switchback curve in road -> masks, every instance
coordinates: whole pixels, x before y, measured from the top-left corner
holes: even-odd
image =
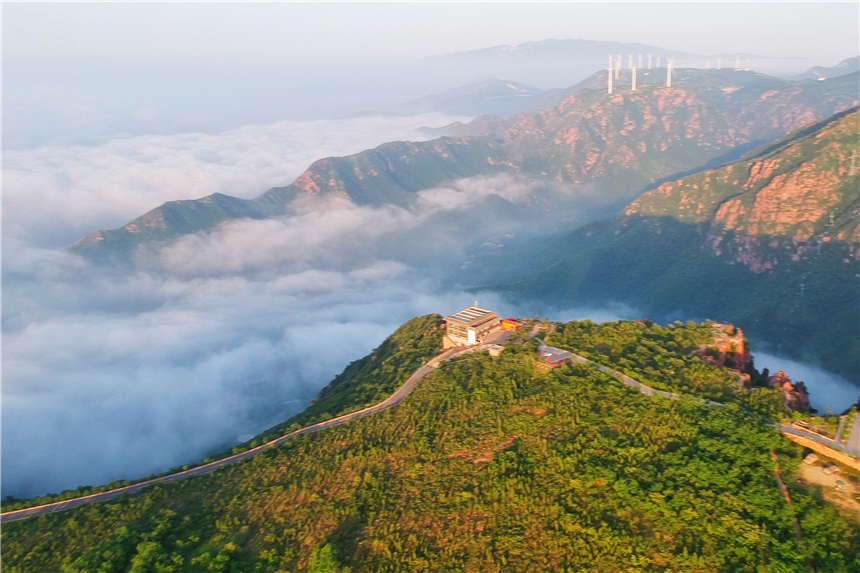
[[[472,346],[452,348],[433,358],[413,373],[398,389],[382,402],[366,408],[296,430],[257,447],[235,455],[187,470],[104,492],[48,504],[8,512],[0,514],[0,524],[61,511],[88,504],[109,500],[123,495],[135,493],[146,487],[161,483],[167,483],[210,473],[222,467],[255,457],[267,449],[279,446],[295,436],[306,434],[337,426],[362,417],[382,411],[403,401],[424,377],[430,373],[443,362],[462,354],[467,354],[485,349],[487,345],[480,344]]]

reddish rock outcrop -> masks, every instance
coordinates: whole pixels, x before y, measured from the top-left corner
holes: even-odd
[[[730,324],[722,323],[714,323],[715,339],[713,343],[701,346],[694,354],[700,356],[706,363],[721,367],[725,367],[739,375],[743,381],[748,382],[751,376],[744,373],[752,369],[753,361],[751,355],[748,341],[744,336],[742,330]]]
[[[793,411],[809,411],[809,396],[805,385],[802,381],[792,384],[791,380],[784,371],[778,371],[768,379],[768,387],[772,389],[777,389],[781,391],[785,397],[785,403],[786,407]]]

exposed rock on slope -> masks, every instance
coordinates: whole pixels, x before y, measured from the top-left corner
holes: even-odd
[[[854,381],[860,380],[860,327],[857,316],[860,263],[860,158],[850,159],[860,146],[860,112],[855,109],[794,133],[780,141],[753,151],[739,161],[666,183],[642,195],[616,218],[588,225],[572,233],[535,245],[528,255],[533,271],[505,287],[523,296],[540,296],[557,304],[626,302],[652,315],[679,314],[707,316],[739,325],[752,337],[766,340],[797,358],[819,364]]]
[[[755,273],[771,269],[780,257],[774,252],[763,259],[757,255],[763,243],[773,248],[788,238],[792,259],[797,261],[820,243],[833,241],[860,242],[860,218],[858,214],[858,175],[860,171],[860,141],[858,137],[860,114],[856,109],[814,125],[762,150],[750,154],[741,161],[666,183],[642,195],[624,210],[626,216],[668,216],[685,223],[709,223],[707,246],[717,256],[725,252],[737,253],[736,262],[749,266]],[[860,253],[851,245],[848,250],[856,258]]]

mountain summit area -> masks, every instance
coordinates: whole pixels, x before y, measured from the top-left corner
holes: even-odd
[[[289,186],[273,188],[251,201],[216,193],[203,199],[168,202],[118,229],[91,233],[70,250],[88,259],[120,268],[145,264],[180,237],[212,233],[227,221],[291,217],[309,208],[325,213],[332,199],[358,207],[415,210],[427,204],[425,191],[477,177],[509,176],[525,178],[547,189],[518,200],[498,198],[467,216],[446,215],[433,218],[429,226],[449,237],[471,235],[476,228],[498,228],[498,238],[484,236],[481,244],[506,246],[483,251],[452,274],[452,283],[468,289],[495,288],[518,300],[540,300],[561,308],[575,305],[625,303],[654,317],[710,317],[737,323],[774,350],[819,365],[852,381],[860,381],[860,354],[852,312],[857,275],[857,203],[856,112],[845,112],[858,104],[857,72],[824,82],[780,80],[748,71],[680,69],[673,76],[672,88],[663,86],[667,70],[643,71],[636,91],[631,90],[631,73],[623,70],[609,95],[605,71],[570,89],[558,103],[537,113],[490,120],[485,115],[457,128],[459,134],[422,142],[393,142],[354,155],[318,160]],[[532,230],[506,230],[516,220],[533,221]],[[623,209],[623,216],[599,223],[595,221]],[[479,249],[462,242],[457,248]],[[571,232],[563,229],[591,223]]]

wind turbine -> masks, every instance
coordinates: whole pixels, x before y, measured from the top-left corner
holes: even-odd
[[[616,56],[615,78],[615,79],[619,79],[619,77],[621,66],[621,55]]]
[[[666,87],[671,87],[671,78],[673,62],[670,58],[667,63],[667,80]]]
[[[649,70],[652,69],[652,54],[648,54],[648,68]]]
[[[637,68],[633,66],[632,71],[632,91],[636,91],[636,74]]]
[[[610,57],[610,65],[607,69],[608,73],[607,75],[608,77],[608,94],[612,95],[613,91],[613,69],[611,59],[611,55]]]

